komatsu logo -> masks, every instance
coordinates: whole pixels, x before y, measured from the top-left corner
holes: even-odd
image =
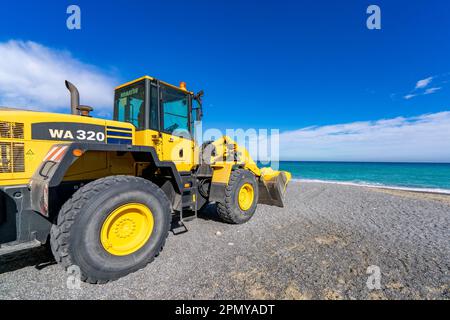
[[[78,123],[58,122],[47,122],[43,123],[38,123],[32,124],[32,138],[38,140],[48,140],[89,142],[94,143],[105,143],[106,141],[105,127],[100,125]]]

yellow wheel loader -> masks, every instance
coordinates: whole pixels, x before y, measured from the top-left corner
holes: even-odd
[[[216,203],[218,215],[226,222],[238,224],[248,221],[254,214],[258,203],[283,206],[283,196],[290,177],[290,173],[258,168],[245,149],[226,137],[198,146],[193,138],[194,122],[202,118],[202,92],[195,94],[187,90],[185,84],[174,86],[149,76],[145,76],[115,88],[114,121],[90,117],[92,107],[79,105],[79,93],[74,85],[65,81],[71,97],[71,114],[62,114],[0,108],[0,255],[44,244],[49,242],[56,261],[66,268],[75,265],[80,269],[82,280],[91,283],[103,283],[120,278],[145,266],[159,254],[172,227],[172,218],[182,228],[183,222],[196,217],[199,210],[209,203]]]

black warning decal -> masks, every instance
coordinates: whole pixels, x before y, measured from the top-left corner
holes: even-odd
[[[46,122],[42,123],[38,123],[32,124],[32,139],[41,140],[75,141],[104,143],[106,142],[105,127],[100,125],[78,123],[62,122]]]

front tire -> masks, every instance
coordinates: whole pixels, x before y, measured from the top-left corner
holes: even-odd
[[[233,170],[230,176],[229,182],[225,190],[225,200],[217,203],[217,212],[219,216],[223,221],[234,224],[241,224],[250,220],[255,213],[259,196],[258,191],[258,187],[255,175],[249,171],[244,169]]]
[[[56,260],[66,268],[74,265],[79,267],[82,280],[91,283],[104,283],[117,279],[144,267],[161,251],[170,230],[171,214],[170,204],[164,192],[157,186],[148,180],[131,176],[111,176],[91,182],[79,189],[62,207],[57,220],[57,224],[52,227],[51,234],[51,248]]]

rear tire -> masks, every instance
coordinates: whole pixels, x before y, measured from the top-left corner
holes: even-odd
[[[217,212],[219,216],[223,221],[234,224],[241,224],[249,221],[254,214],[257,206],[259,196],[258,191],[258,186],[255,175],[249,171],[244,169],[238,169],[231,173],[229,182],[225,190],[225,200],[217,203]]]
[[[170,229],[171,217],[170,203],[165,194],[160,188],[148,180],[131,176],[111,176],[91,182],[79,189],[61,208],[56,224],[51,228],[51,248],[56,261],[66,268],[74,265],[79,267],[81,274],[81,280],[91,283],[105,283],[119,278],[143,268],[154,259],[162,249]],[[135,245],[129,249],[127,239],[131,239]],[[141,207],[146,214],[140,214]],[[122,215],[115,216],[118,212]]]

